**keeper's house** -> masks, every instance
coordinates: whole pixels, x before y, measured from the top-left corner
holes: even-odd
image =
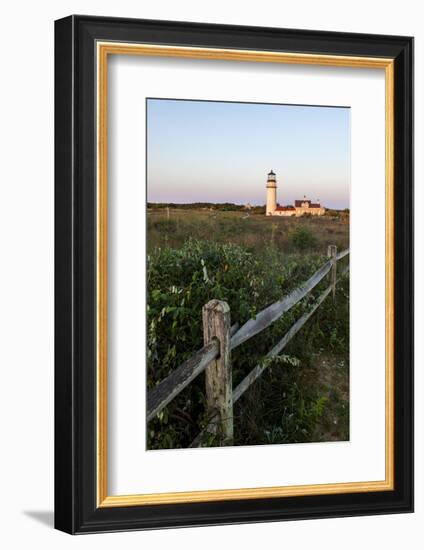
[[[295,205],[280,206],[276,200],[277,189],[276,180],[276,175],[272,170],[268,173],[266,188],[267,192],[266,199],[266,216],[301,216],[307,214],[320,216],[325,213],[325,208],[318,203],[313,203],[305,197],[300,200],[295,200]]]

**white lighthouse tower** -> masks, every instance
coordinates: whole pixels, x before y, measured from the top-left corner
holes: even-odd
[[[267,191],[266,200],[266,215],[272,215],[275,211],[277,206],[276,197],[276,191],[277,187],[276,182],[276,174],[271,170],[268,174],[266,187]]]

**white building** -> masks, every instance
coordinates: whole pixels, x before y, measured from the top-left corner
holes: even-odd
[[[325,212],[325,208],[318,203],[312,203],[309,199],[295,200],[295,205],[280,206],[277,202],[277,189],[276,174],[271,170],[268,174],[266,188],[266,216],[301,216],[305,214],[322,216]]]

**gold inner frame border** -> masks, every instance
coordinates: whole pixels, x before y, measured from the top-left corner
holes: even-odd
[[[96,347],[96,378],[97,384],[96,435],[97,507],[111,507],[202,502],[315,495],[386,491],[394,489],[394,135],[394,59],[381,58],[227,49],[97,41],[96,46],[97,78],[96,98],[97,102],[97,144],[96,157],[97,221],[96,225],[97,239],[96,270],[97,275],[96,318],[97,324]],[[375,481],[227,489],[178,492],[120,495],[109,496],[107,490],[107,64],[109,55],[129,55],[222,60],[360,68],[384,69],[385,73],[385,299],[385,480]]]

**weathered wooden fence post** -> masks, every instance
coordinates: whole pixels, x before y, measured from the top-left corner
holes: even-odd
[[[212,420],[211,426],[207,429],[218,434],[222,432],[224,446],[233,443],[233,410],[232,387],[232,374],[230,354],[230,308],[226,302],[217,300],[211,300],[202,309],[204,342],[207,345],[213,338],[217,338],[220,345],[220,356],[210,363],[206,369],[206,392],[209,417],[219,416],[216,421]]]
[[[332,265],[330,273],[330,282],[332,289],[332,295],[334,302],[335,300],[336,287],[337,275],[337,246],[335,245],[329,245],[328,248],[328,254],[327,252],[328,257],[332,260]]]

